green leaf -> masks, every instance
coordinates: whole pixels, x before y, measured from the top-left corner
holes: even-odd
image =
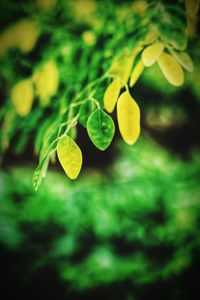
[[[34,144],[34,151],[37,155],[39,153],[42,146],[42,143],[44,139],[44,136],[45,132],[49,126],[52,121],[52,119],[46,119],[41,125],[38,130],[36,134],[36,136]]]
[[[112,140],[114,135],[115,129],[114,123],[111,117],[102,110],[101,109],[97,109],[89,118],[87,124],[87,131],[90,138],[94,145],[99,149],[103,151],[104,150],[109,146]]]
[[[48,147],[45,147],[45,152],[42,153],[42,149],[40,155],[39,164],[35,171],[33,175],[33,186],[36,191],[41,183],[42,179],[46,176],[46,172],[48,167],[49,161],[53,154],[55,153],[57,145],[57,139],[54,139],[54,141],[52,141],[50,145],[48,143]]]
[[[57,137],[60,121],[60,119],[53,121],[46,129],[44,134],[43,139],[42,147],[40,153],[39,159],[40,161],[49,154],[50,151],[52,150],[50,146],[53,144]]]
[[[92,101],[89,100],[87,101],[83,104],[81,106],[79,112],[80,116],[79,117],[79,122],[80,122],[82,126],[86,128],[87,126],[87,122],[89,117],[92,113],[92,107],[93,109]]]
[[[162,24],[158,27],[158,31],[162,39],[166,42],[172,45],[175,49],[179,50],[183,50],[186,48],[187,44],[187,37],[184,30],[181,30],[169,25],[167,26]]]
[[[38,166],[34,172],[33,177],[33,186],[36,191],[41,183],[42,179],[46,176],[46,172],[47,170],[50,157],[49,155],[47,156],[41,160]]]

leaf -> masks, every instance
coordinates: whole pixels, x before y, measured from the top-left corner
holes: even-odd
[[[27,53],[31,51],[34,47],[35,46],[39,36],[40,32],[40,31],[36,23],[32,20],[27,19],[23,19],[14,24],[13,29],[15,31],[16,41],[16,45],[23,53]]]
[[[118,77],[122,82],[122,86],[128,81],[130,74],[132,66],[136,57],[141,50],[142,48],[141,46],[137,46],[132,52],[126,50],[122,55],[113,60],[111,67],[109,72],[111,76]]]
[[[53,60],[49,60],[39,68],[35,70],[32,77],[35,85],[36,91],[36,95],[39,96],[39,100],[42,107],[44,107],[48,105],[50,100],[50,97],[53,97],[57,92],[59,84],[59,73],[57,65],[55,61]]]
[[[33,185],[35,189],[36,190],[37,190],[44,176],[45,177],[46,176],[46,172],[48,167],[49,161],[53,156],[56,150],[57,143],[57,139],[55,138],[54,137],[55,131],[51,132],[52,125],[56,123],[55,122],[49,127],[48,127],[44,135],[44,139],[41,151],[40,150],[40,155],[39,164],[34,173],[33,178]]]
[[[43,143],[44,139],[45,132],[49,126],[52,121],[53,120],[49,118],[47,119],[42,123],[38,129],[34,143],[34,152],[35,154],[39,154],[40,151],[42,146],[42,141]]]
[[[139,136],[140,132],[140,110],[137,104],[127,91],[125,91],[119,98],[117,105],[117,116],[120,133],[121,133],[122,137],[126,143],[131,145],[135,143]]]
[[[170,83],[175,86],[179,86],[183,84],[184,80],[184,74],[182,68],[174,57],[167,53],[162,53],[158,59],[158,64],[163,74]]]
[[[80,122],[82,126],[86,128],[87,126],[87,121],[89,117],[92,113],[92,111],[93,105],[91,100],[86,101],[84,104],[82,104],[79,110],[79,114],[80,114],[79,118],[79,122]]]
[[[184,67],[184,69],[188,71],[188,72],[192,72],[194,69],[194,65],[192,60],[189,55],[185,52],[179,52],[173,49],[169,48],[170,53],[173,55],[180,64],[180,65]]]
[[[33,186],[35,190],[37,190],[39,186],[40,185],[42,180],[46,175],[46,173],[48,166],[50,156],[47,156],[41,160],[38,166],[34,172],[33,177]]]
[[[158,39],[158,35],[157,30],[153,27],[152,26],[145,36],[142,42],[145,46],[146,45],[153,43],[154,42],[156,42],[154,41]]]
[[[82,153],[80,149],[73,139],[71,138],[67,135],[65,135],[60,138],[57,145],[57,153],[59,161],[65,172],[67,176],[71,179],[76,179],[80,172],[82,165]]]
[[[178,28],[178,29],[173,26],[167,25],[162,24],[162,25],[158,27],[158,31],[162,39],[166,42],[170,44],[175,48],[178,50],[183,50],[186,48],[187,44],[187,37],[185,33],[185,30],[183,30],[180,28]]]
[[[55,150],[55,141],[57,138],[58,130],[60,122],[60,117],[58,117],[58,119],[54,121],[51,122],[51,123],[45,130],[42,141],[42,147],[40,153],[40,160],[41,160],[46,156],[48,155],[50,151]]]
[[[89,118],[87,124],[87,131],[89,136],[91,140],[97,148],[103,151],[104,150],[109,146],[112,140],[114,135],[115,129],[114,123],[111,117],[104,112],[103,110],[99,109],[97,109]]]
[[[32,20],[24,18],[18,21],[12,25],[10,26],[4,31],[0,34],[0,56],[5,54],[8,49],[16,47],[19,48],[23,53],[27,53],[31,51],[34,47],[35,46],[39,36],[40,32],[40,31],[37,24]]]
[[[34,96],[33,85],[31,80],[30,79],[26,79],[21,81],[15,85],[13,87],[11,90],[11,96],[13,104],[18,115],[19,115],[23,117],[29,114],[31,110]]]
[[[141,58],[133,70],[131,75],[130,78],[130,86],[132,87],[136,82],[142,73],[144,69],[144,67],[145,67],[143,62]]]
[[[112,113],[115,107],[117,100],[118,99],[121,87],[121,84],[119,80],[118,79],[114,79],[109,85],[106,90],[105,92],[103,102],[104,100],[104,106],[108,113]]]
[[[163,51],[164,50],[164,46],[162,42],[157,42],[145,48],[142,53],[142,58],[144,65],[148,67],[154,64],[160,55]]]

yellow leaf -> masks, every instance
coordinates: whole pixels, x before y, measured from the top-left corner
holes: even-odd
[[[104,106],[107,111],[107,112],[112,113],[116,104],[117,100],[118,99],[121,87],[121,84],[119,80],[118,79],[114,79],[107,88],[104,95]]]
[[[59,81],[59,72],[56,64],[54,60],[49,60],[51,61],[47,61],[44,65],[34,72],[33,76],[33,80],[35,84],[36,89],[36,93],[39,97],[41,106],[46,106],[49,102],[50,97],[54,96],[56,93],[58,89]]]
[[[68,136],[64,136],[59,139],[57,147],[57,153],[59,161],[65,172],[67,176],[71,179],[76,179],[80,172],[82,165],[82,153],[80,149],[76,143]]]
[[[132,66],[137,55],[141,50],[142,48],[141,46],[137,46],[132,52],[128,51],[125,51],[125,53],[119,57],[113,60],[109,73],[111,75],[120,79],[122,83],[122,85],[126,84],[129,78]]]
[[[37,41],[39,34],[39,30],[37,24],[33,21],[28,19],[24,19],[20,21],[15,25],[14,29],[16,36],[16,45],[23,53],[29,52],[33,49]]]
[[[183,84],[184,80],[184,74],[182,68],[174,57],[167,53],[162,53],[158,59],[158,64],[163,74],[170,83],[175,86],[179,86]]]
[[[137,104],[127,91],[126,90],[119,98],[117,105],[117,116],[120,133],[121,133],[122,137],[126,143],[131,145],[135,143],[139,136],[140,132],[140,110]]]
[[[0,56],[5,54],[8,49],[15,47],[19,48],[22,52],[26,53],[31,51],[34,47],[36,43],[39,36],[39,29],[36,23],[33,21],[29,19],[23,19],[8,27],[0,36]]]
[[[164,46],[162,42],[157,42],[145,48],[142,53],[142,58],[144,65],[148,67],[154,64],[160,55],[163,51],[164,50]]]
[[[131,75],[130,78],[130,86],[132,87],[136,82],[142,73],[144,69],[144,67],[145,67],[143,62],[141,58],[133,70]]]
[[[22,116],[26,116],[31,111],[33,100],[34,94],[32,81],[29,79],[25,79],[16,84],[11,90],[11,96],[13,104],[18,115]]]

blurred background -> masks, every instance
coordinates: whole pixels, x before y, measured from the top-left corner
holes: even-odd
[[[95,148],[82,125],[77,125],[76,140],[83,153],[83,168],[78,179],[72,182],[67,178],[57,160],[53,158],[46,176],[36,193],[32,187],[32,176],[37,164],[43,136],[48,126],[56,126],[59,111],[85,85],[107,70],[115,54],[125,47],[132,47],[146,34],[150,23],[161,21],[156,6],[156,1],[84,0],[2,1],[0,5],[0,96],[1,108],[0,113],[1,133],[0,209],[1,294],[8,298],[14,295],[22,299],[88,299],[131,300],[154,299],[187,300],[199,289],[200,263],[200,139],[200,88],[200,47],[198,14],[186,18],[184,1],[174,1],[172,5],[164,1],[160,1],[165,13],[175,18],[171,21],[175,28],[180,12],[187,31],[188,39],[187,50],[196,66],[192,73],[185,72],[185,83],[180,87],[174,87],[165,79],[157,65],[145,69],[139,80],[131,90],[132,95],[141,108],[141,136],[135,145],[129,146],[121,140],[117,125],[114,139],[110,147],[103,152]],[[50,59],[55,59],[58,68],[59,79],[55,76],[52,85],[59,81],[53,92],[48,92],[45,83],[37,94],[30,110],[25,116],[14,110],[10,95],[14,84],[20,80],[28,78],[37,71],[41,64]],[[20,20],[25,20],[19,31],[21,38],[20,43],[13,42],[17,34],[5,34]],[[108,83],[96,87],[100,103]],[[27,19],[38,26],[27,25]],[[116,122],[115,111],[112,116]]]

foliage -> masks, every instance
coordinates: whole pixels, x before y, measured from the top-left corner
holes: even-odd
[[[1,87],[4,92],[4,101],[0,116],[2,125],[1,136],[1,153],[5,152],[9,147],[16,148],[17,153],[25,151],[27,143],[31,142],[35,152],[39,157],[39,163],[33,176],[34,187],[37,189],[46,173],[49,161],[53,160],[58,149],[59,142],[64,139],[75,139],[78,122],[86,127],[89,136],[96,147],[101,150],[105,150],[112,141],[114,134],[114,124],[111,118],[103,109],[111,114],[117,102],[117,111],[119,128],[125,142],[132,144],[136,142],[140,132],[140,119],[138,109],[133,109],[133,105],[137,106],[130,86],[133,87],[143,72],[148,68],[158,63],[163,74],[172,85],[179,86],[184,82],[184,76],[183,68],[190,73],[193,69],[193,63],[187,52],[188,36],[191,32],[191,23],[196,17],[198,10],[198,0],[196,6],[187,0],[184,2],[176,1],[172,4],[167,1],[122,1],[105,1],[83,0],[71,1],[22,1],[17,5],[12,1],[2,1],[1,5],[2,27],[0,38],[0,51]],[[63,156],[59,161],[66,171],[65,162],[69,159]],[[130,99],[123,105],[122,100],[125,94]],[[70,167],[77,166],[77,162],[73,161]],[[76,160],[76,155],[72,153],[72,158]],[[77,176],[70,176],[68,170],[66,174],[71,178]],[[78,175],[78,170],[71,170]]]
[[[128,299],[128,295],[132,295],[131,285],[137,291],[137,287],[150,285],[158,280],[168,283],[172,278],[176,280],[192,263],[199,251],[200,240],[199,233],[200,208],[199,203],[199,183],[198,176],[200,168],[199,155],[194,153],[191,162],[184,162],[170,155],[150,140],[141,138],[134,148],[130,148],[120,145],[119,158],[111,170],[107,170],[104,175],[97,174],[94,170],[83,174],[79,181],[66,183],[65,178],[57,173],[50,171],[44,184],[35,195],[31,183],[31,169],[21,168],[9,169],[9,175],[1,173],[0,196],[2,208],[0,218],[1,225],[0,240],[7,248],[14,249],[19,257],[31,257],[23,263],[20,259],[15,262],[15,274],[27,283],[34,278],[34,274],[52,264],[57,269],[62,280],[71,288],[82,291],[128,281],[132,283],[127,290],[116,289],[119,293],[119,298],[116,293],[116,299]],[[171,298],[174,291],[170,290],[168,295]],[[182,300],[186,296],[181,292]]]

